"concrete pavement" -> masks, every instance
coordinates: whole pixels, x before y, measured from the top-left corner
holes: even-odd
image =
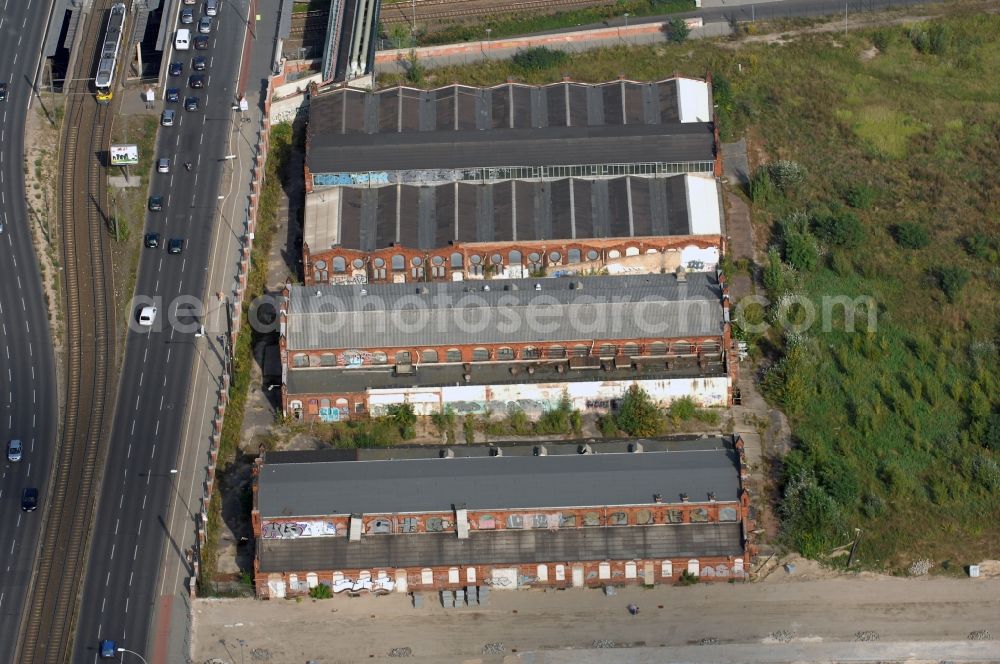
[[[223,367],[223,350],[217,338],[228,330],[225,306],[216,294],[221,293],[230,299],[235,288],[254,158],[262,117],[267,78],[270,74],[274,41],[278,24],[277,7],[259,7],[260,18],[251,34],[250,51],[242,56],[250,59],[247,95],[249,109],[244,115],[234,111],[229,133],[228,154],[235,156],[226,167],[218,196],[217,221],[211,247],[203,302],[206,308],[205,335],[198,340],[198,359],[193,370],[190,393],[182,429],[181,453],[177,466],[177,490],[168,519],[169,536],[162,553],[162,569],[156,590],[157,600],[149,651],[151,664],[190,661],[191,608],[188,584],[192,569],[177,552],[195,548],[195,523],[200,512],[211,438],[214,432],[213,419]]]

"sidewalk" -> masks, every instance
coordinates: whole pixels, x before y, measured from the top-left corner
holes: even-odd
[[[197,520],[200,513],[215,412],[223,367],[223,349],[217,337],[227,331],[225,305],[216,295],[223,292],[230,300],[237,283],[237,273],[243,246],[242,239],[258,134],[261,124],[266,86],[257,84],[270,76],[272,52],[278,25],[277,9],[266,11],[259,7],[255,33],[244,59],[249,58],[248,109],[243,122],[237,114],[231,125],[229,153],[237,155],[225,168],[220,186],[219,222],[216,226],[203,299],[205,303],[205,335],[202,339],[200,358],[195,364],[178,468],[177,492],[168,523],[169,536],[165,542],[156,603],[147,650],[150,664],[171,664],[190,661],[192,634],[192,612],[188,583],[192,573],[183,556],[177,554],[195,546]]]

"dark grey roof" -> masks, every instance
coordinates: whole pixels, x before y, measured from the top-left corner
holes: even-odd
[[[732,449],[694,451],[621,453],[563,456],[416,459],[299,464],[263,463],[258,478],[257,506],[262,518],[317,517],[361,513],[368,514],[445,512],[462,503],[471,510],[622,506],[651,504],[656,493],[667,503],[678,502],[682,492],[696,498],[713,491],[720,502],[737,501],[739,484],[738,458]]]
[[[361,251],[375,251],[393,244],[428,250],[456,243],[665,236],[717,234],[721,233],[717,186],[712,175],[679,175],[662,177],[628,176],[593,179],[580,177],[545,180],[500,180],[494,182],[335,188],[318,190],[308,195],[304,241],[314,253],[338,246]]]
[[[418,284],[393,284],[292,286],[286,324],[287,347],[290,351],[313,349],[389,348],[478,343],[526,343],[599,339],[681,338],[720,335],[722,323],[721,289],[710,275],[693,272],[681,283],[672,275],[595,276],[578,279],[496,280]]]
[[[311,173],[354,173],[430,169],[454,169],[483,167],[546,166],[651,162],[682,162],[711,161],[714,157],[714,136],[710,125],[698,123],[670,126],[669,130],[661,125],[641,125],[531,129],[496,129],[464,131],[433,131],[396,134],[322,134],[311,139],[308,149],[308,165]]]
[[[257,540],[257,551],[261,572],[308,571],[531,563],[618,560],[642,560],[718,556],[738,556],[743,554],[741,523],[736,522],[691,524],[539,530],[472,531],[468,539],[460,540],[452,533],[431,533],[416,535],[384,535],[366,536],[359,542],[349,542],[346,537],[324,537],[289,540]]]
[[[620,381],[720,377],[727,375],[721,352],[706,355],[702,366],[695,357],[672,358],[668,367],[665,359],[636,358],[634,366],[615,367],[606,363],[603,368],[599,362],[576,368],[566,368],[570,361],[508,362],[473,363],[468,371],[460,364],[420,364],[411,375],[395,375],[391,367],[371,368],[335,368],[327,367],[288,369],[286,383],[289,397],[338,393],[364,392],[368,390],[420,387],[441,387],[461,384],[474,386],[555,382],[564,383],[595,381]],[[529,364],[535,371],[529,375],[526,370]],[[464,377],[467,372],[471,378],[467,382]],[[529,404],[523,404],[523,409],[529,410]],[[510,372],[513,366],[518,373]]]

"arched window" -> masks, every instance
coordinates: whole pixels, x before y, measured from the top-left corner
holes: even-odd
[[[447,274],[444,265],[445,259],[440,256],[435,256],[431,259],[432,267],[432,276],[437,277],[443,277]]]
[[[619,258],[621,254],[620,253],[617,249],[610,249],[607,254],[609,259],[615,259]]]
[[[392,262],[392,271],[401,271],[405,269],[405,256],[401,254],[397,254],[392,256],[391,260]]]
[[[421,354],[421,361],[424,363],[434,363],[438,362],[438,352],[434,349],[424,349]]]
[[[303,353],[300,353],[293,356],[293,367],[309,367],[309,360],[307,355]]]
[[[489,353],[488,349],[479,347],[472,350],[472,359],[474,362],[489,361]]]
[[[446,362],[453,363],[458,363],[462,362],[462,355],[460,350],[456,348],[451,348],[446,351]]]
[[[322,398],[320,401],[320,408],[323,409],[329,409],[331,406],[331,400],[328,398]]]
[[[688,355],[693,353],[693,347],[691,343],[686,341],[682,341],[673,343],[671,349],[674,354],[683,355]]]
[[[604,344],[600,346],[600,357],[605,358],[610,358],[615,356],[617,350],[615,346],[611,344]]]
[[[587,357],[589,354],[589,349],[587,345],[578,344],[573,347],[572,352],[573,357]]]
[[[482,275],[483,273],[482,257],[478,255],[473,255],[469,257],[470,266],[469,269],[470,274],[477,275]]]
[[[667,344],[663,342],[655,342],[650,344],[649,351],[650,354],[656,356],[663,356],[667,354]]]
[[[320,366],[336,366],[336,356],[332,353],[325,353],[320,356]]]
[[[464,266],[463,256],[460,252],[456,252],[451,254],[450,262],[453,269],[460,269]]]
[[[634,343],[628,343],[623,346],[622,354],[629,357],[634,357],[639,355],[639,348],[638,344]]]
[[[562,346],[556,345],[554,346],[550,346],[547,350],[547,357],[555,359],[564,358],[566,357],[566,349]]]
[[[423,262],[422,258],[418,256],[414,256],[410,261],[412,266],[419,266],[423,264]]]
[[[581,250],[573,248],[568,251],[568,263],[572,264],[581,262]]]
[[[522,359],[540,359],[540,352],[538,348],[534,347],[526,347],[521,350],[521,355]]]
[[[364,266],[364,262],[361,258],[356,258],[352,261],[352,265],[354,269],[362,269]]]
[[[520,266],[522,263],[522,255],[520,251],[516,250],[511,250],[508,255],[508,261],[509,265],[514,266]]]
[[[322,270],[326,269],[327,266],[325,261],[321,259],[319,259],[314,262],[314,267],[318,270]]]
[[[627,247],[625,253],[626,256],[636,256],[640,253],[638,248],[636,247]]]
[[[515,354],[512,348],[506,347],[502,347],[497,350],[496,354],[497,360],[512,360],[515,358]]]
[[[408,351],[400,351],[396,353],[395,360],[397,365],[406,365],[411,364],[411,353]]]
[[[549,254],[549,261],[552,263],[559,263],[561,259],[561,255],[559,251],[554,251]]]
[[[589,261],[593,261],[598,259],[599,258],[599,254],[596,250],[592,249],[587,251],[587,260]]]
[[[378,257],[373,260],[373,268],[372,273],[373,279],[386,279],[386,262],[380,257]]]
[[[342,257],[338,256],[332,259],[331,263],[332,269],[334,273],[344,273],[346,270],[346,259]]]
[[[497,253],[491,256],[491,262],[495,265],[501,265],[503,261],[503,258],[501,254]]]

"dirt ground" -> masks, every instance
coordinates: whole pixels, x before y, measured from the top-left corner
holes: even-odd
[[[974,631],[1000,636],[1000,578],[961,579],[932,577],[905,579],[870,574],[839,576],[800,559],[792,575],[780,568],[761,583],[618,589],[614,597],[597,590],[536,591],[493,591],[488,607],[443,609],[429,593],[420,609],[413,608],[408,597],[399,595],[293,601],[199,600],[195,606],[194,662],[239,662],[242,639],[246,661],[337,663],[389,659],[390,649],[410,648],[413,661],[503,661],[500,655],[483,655],[485,645],[501,643],[507,654],[574,648],[593,648],[598,641],[613,641],[617,646],[650,647],[697,645],[706,640],[721,647],[734,644],[849,642],[860,640],[859,632],[873,632],[879,642],[966,641]],[[640,607],[637,617],[627,613],[630,602]]]

